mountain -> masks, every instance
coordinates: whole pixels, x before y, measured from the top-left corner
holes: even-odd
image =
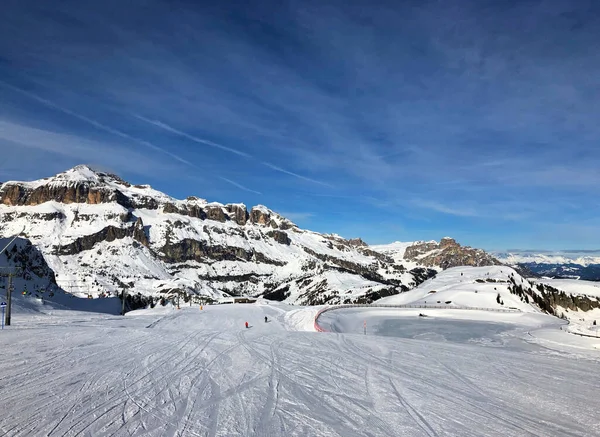
[[[575,250],[567,251],[538,251],[524,250],[522,251],[513,250],[504,252],[494,252],[495,256],[507,265],[516,266],[527,269],[537,276],[542,276],[556,278],[569,278],[596,281],[600,281],[600,250],[595,250],[579,251]]]
[[[30,182],[6,182],[0,185],[0,236],[7,237],[18,233],[40,253],[61,288],[81,297],[112,296],[123,291],[156,300],[181,295],[187,300],[189,295],[213,299],[231,295],[254,295],[301,304],[366,302],[412,288],[435,274],[435,270],[414,263],[405,265],[371,248],[359,239],[348,240],[336,235],[326,235],[300,229],[291,221],[264,206],[256,206],[248,210],[244,204],[221,204],[194,197],[177,200],[146,185],[133,185],[112,174],[96,171],[86,166],[78,166],[52,177]]]
[[[443,269],[460,266],[485,266],[502,265],[500,261],[484,251],[467,246],[462,246],[453,239],[448,237],[443,237],[440,242],[432,241],[425,242],[421,241],[407,243],[403,242],[396,242],[386,245],[381,245],[371,246],[372,249],[393,258],[397,262],[407,262],[434,268]]]

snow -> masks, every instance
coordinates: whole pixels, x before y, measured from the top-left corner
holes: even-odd
[[[585,267],[594,264],[600,264],[600,254],[596,251],[584,251],[580,252],[574,251],[565,252],[559,251],[552,252],[512,251],[510,252],[493,252],[492,254],[503,263],[514,265],[521,263],[554,264],[577,264]]]
[[[404,257],[405,250],[409,247],[415,244],[414,242],[403,242],[397,241],[392,243],[383,245],[371,245],[369,246],[372,250],[391,255],[395,255],[399,257],[399,259],[403,259]]]
[[[134,436],[390,436],[425,437],[449,435],[474,436],[600,436],[600,427],[597,368],[600,357],[597,352],[581,349],[549,349],[536,338],[525,342],[519,329],[503,329],[498,334],[503,341],[483,341],[495,332],[478,322],[454,320],[446,325],[446,336],[417,334],[415,338],[342,333],[313,333],[309,322],[316,309],[262,302],[258,304],[171,308],[167,307],[135,311],[126,316],[65,311],[53,316],[18,310],[13,313],[13,325],[0,333],[0,412],[0,434],[13,437],[45,435]],[[411,323],[413,333],[421,320],[409,315],[394,323]],[[355,310],[345,324],[363,320],[364,315]],[[477,341],[461,338],[465,332],[472,332]],[[447,323],[440,318],[425,323]],[[242,327],[247,320],[252,328]],[[532,327],[524,323],[522,331]]]
[[[566,279],[531,279],[535,282],[540,282],[564,291],[568,294],[592,296],[600,298],[600,282],[582,280]]]
[[[254,206],[253,205],[252,210],[256,210],[262,213],[266,214],[270,214],[272,211],[268,208],[266,206],[262,205],[259,204],[259,205]]]
[[[405,260],[404,256],[407,248],[408,248],[414,245],[427,244],[439,244],[434,240],[426,241],[402,242],[398,241],[388,244],[380,245],[372,245],[368,247],[375,251],[389,256],[393,259],[395,263],[402,264],[409,270],[418,267],[423,267],[418,262]],[[438,249],[433,250],[425,253],[418,257],[419,258],[436,255],[442,251]],[[436,270],[442,270],[433,266],[434,267],[428,267]]]
[[[466,266],[451,268],[441,272],[435,277],[422,283],[416,288],[400,294],[383,298],[375,302],[378,304],[435,306],[442,305],[465,307],[495,309],[503,310],[512,309],[528,312],[536,311],[531,305],[521,301],[519,297],[510,293],[508,289],[509,278],[512,274],[519,281],[524,281],[512,268],[504,266],[496,266],[474,267]],[[496,301],[499,293],[503,305]]]

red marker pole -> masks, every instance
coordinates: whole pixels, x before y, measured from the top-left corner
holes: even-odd
[[[365,319],[364,321],[364,325],[363,323],[364,331],[364,335],[366,335],[367,323]]]

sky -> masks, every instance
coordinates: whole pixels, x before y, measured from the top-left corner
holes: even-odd
[[[453,237],[463,244],[490,249],[600,249],[600,3],[594,0],[447,0],[312,0],[282,1],[102,0],[3,0],[0,26],[0,180],[31,180],[55,174],[82,163],[113,172],[133,183],[146,183],[179,199],[192,195],[225,203],[264,204],[306,229],[361,238],[371,244]]]

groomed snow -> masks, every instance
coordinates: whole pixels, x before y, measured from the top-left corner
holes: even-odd
[[[553,351],[534,343],[517,344],[518,337],[508,346],[487,343],[391,337],[346,333],[335,334],[308,332],[317,309],[263,302],[259,304],[173,308],[169,307],[135,311],[125,316],[64,311],[51,317],[42,312],[15,310],[11,327],[0,332],[0,434],[10,436],[308,436],[466,436],[600,436],[598,356]],[[461,329],[475,333],[481,322],[464,321]],[[25,308],[25,301],[19,295],[17,308]],[[401,318],[414,324],[417,316]],[[522,325],[522,329],[532,329],[532,322]],[[457,326],[455,320],[446,329]],[[252,328],[243,328],[246,320]],[[364,316],[356,313],[359,323]]]

